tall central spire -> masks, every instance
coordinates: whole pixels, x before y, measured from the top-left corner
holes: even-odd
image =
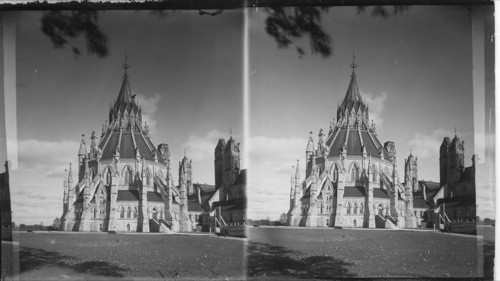
[[[127,129],[139,131],[142,131],[142,118],[141,109],[135,100],[135,95],[133,95],[129,83],[129,77],[127,72],[129,67],[127,54],[125,51],[124,58],[124,63],[121,65],[124,70],[123,81],[119,92],[115,102],[109,109],[109,126],[104,126],[103,132],[123,129]]]
[[[355,62],[355,55],[353,50],[353,61],[350,66],[352,69],[351,78],[349,86],[343,101],[342,105],[347,105],[351,102],[363,102],[362,98],[359,91],[357,84],[355,69],[358,65]]]
[[[127,52],[125,49],[125,53],[124,55],[125,61],[123,65],[122,66],[123,70],[124,68],[124,78],[127,77],[128,77],[127,72],[128,67],[129,69],[129,65],[127,63],[128,55],[127,57]]]
[[[357,83],[356,75],[355,71],[356,67],[357,69],[356,58],[353,50],[353,59],[350,65],[352,69],[351,77],[348,89],[342,102],[337,109],[337,118],[342,127],[348,126],[349,127],[359,127],[365,129],[369,127],[368,123],[369,121],[368,105],[364,101],[360,93]]]
[[[356,69],[357,65],[355,62],[355,53],[353,49],[353,61],[350,66],[352,68],[352,72],[351,77],[356,76],[355,71],[355,67]]]
[[[122,85],[114,106],[115,109],[123,110],[124,108],[128,108],[130,104],[135,104],[132,94],[128,79],[128,75],[127,71],[130,66],[127,62],[128,57],[126,51],[124,56],[125,60],[123,65],[121,66],[124,70],[123,80]]]

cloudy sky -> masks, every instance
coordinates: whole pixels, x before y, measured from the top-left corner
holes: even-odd
[[[461,7],[430,7],[414,6],[402,14],[385,18],[372,16],[371,7],[359,15],[356,7],[334,7],[322,15],[322,26],[331,38],[333,54],[327,58],[316,55],[299,55],[293,47],[289,49],[279,49],[275,41],[265,31],[266,9],[250,10],[250,17],[250,112],[249,167],[251,174],[249,187],[250,203],[249,217],[278,219],[279,215],[288,212],[291,170],[297,159],[300,159],[301,178],[304,179],[305,151],[309,131],[313,130],[315,142],[320,128],[327,130],[330,121],[335,117],[337,104],[345,95],[350,79],[353,49],[356,55],[358,87],[370,106],[370,117],[375,120],[379,139],[383,142],[390,140],[396,142],[398,169],[400,177],[404,176],[404,160],[409,154],[411,149],[418,158],[419,178],[439,182],[439,146],[445,136],[453,138],[455,126],[458,135],[465,143],[465,165],[470,166],[474,149],[471,22],[469,11]],[[481,217],[494,217],[492,187],[478,189],[478,212]],[[308,52],[309,42],[302,39],[296,42]]]
[[[173,164],[181,160],[185,149],[193,161],[194,181],[213,184],[213,151],[219,137],[228,138],[231,127],[235,138],[242,142],[243,32],[243,13],[239,11],[225,11],[216,17],[199,15],[197,11],[156,12],[142,11],[106,11],[98,13],[98,23],[108,40],[109,55],[103,58],[87,54],[84,42],[78,39],[69,43],[81,48],[82,55],[75,57],[70,48],[54,49],[50,41],[41,31],[42,12],[19,12],[17,18],[16,38],[18,166],[12,177],[11,192],[13,204],[13,219],[17,224],[42,222],[46,225],[62,215],[62,204],[64,171],[70,162],[77,163],[77,154],[82,132],[86,134],[88,145],[90,133],[94,130],[100,135],[101,126],[108,117],[109,106],[118,94],[122,82],[124,55],[124,49],[128,52],[130,84],[142,107],[144,120],[150,124],[152,140],[156,144],[169,143]]]

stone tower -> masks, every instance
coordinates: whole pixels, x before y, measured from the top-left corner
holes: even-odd
[[[444,186],[447,182],[448,170],[448,153],[451,142],[449,137],[445,137],[440,147],[440,159],[439,157],[440,163],[440,186]]]
[[[405,159],[405,185],[411,187],[412,191],[413,192],[417,191],[418,187],[418,172],[417,157],[414,157],[411,152],[407,159]]]
[[[223,169],[224,155],[224,151],[226,144],[225,140],[223,138],[219,139],[219,140],[214,152],[214,156],[215,180],[215,184],[216,188],[218,188],[222,185],[223,181]]]
[[[192,179],[192,160],[188,159],[185,155],[181,162],[179,162],[179,178],[180,180],[183,175],[185,178],[185,182],[187,190],[187,194],[190,195],[194,194]]]
[[[235,181],[240,169],[240,156],[239,143],[236,143],[234,139],[233,139],[231,135],[225,147],[223,154],[223,185],[232,185]]]
[[[462,173],[464,169],[464,143],[465,142],[461,141],[456,134],[451,143],[448,154],[448,177],[447,175],[448,183],[448,195],[452,196],[456,195],[455,187],[457,182],[458,182]]]
[[[453,197],[456,193],[455,188],[456,184],[459,180],[464,170],[464,157],[465,151],[464,146],[464,142],[459,139],[455,133],[455,137],[451,140],[447,137],[445,137],[441,145],[440,150],[440,185],[442,186],[446,185],[445,192],[445,197]]]
[[[405,184],[404,182],[406,199],[405,226],[407,228],[416,228],[417,226],[416,219],[414,214],[413,203],[413,194],[418,188],[418,171],[417,158],[413,156],[411,152],[407,159],[405,159]]]

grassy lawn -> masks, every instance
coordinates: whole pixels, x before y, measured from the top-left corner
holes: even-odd
[[[382,278],[393,277],[419,278],[432,277],[493,277],[494,239],[494,227],[483,230],[485,239],[478,240],[473,236],[468,237],[422,231],[350,229],[338,230],[330,228],[313,229],[309,228],[288,228],[284,227],[266,228],[249,228],[248,261],[248,276],[257,279],[277,279],[306,278],[312,279],[377,277]],[[484,244],[484,258],[482,249]]]
[[[20,280],[66,280],[70,279],[99,280],[108,279],[161,280],[226,279],[224,278],[239,279],[244,275],[244,239],[230,239],[204,235],[158,235],[136,234],[132,235],[122,234],[89,234],[19,233],[19,262]]]

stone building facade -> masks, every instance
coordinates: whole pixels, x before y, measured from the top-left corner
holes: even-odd
[[[139,232],[192,232],[193,226],[188,213],[188,193],[193,191],[191,168],[191,161],[185,156],[179,164],[179,184],[175,185],[172,175],[172,166],[168,145],[163,143],[156,146],[151,141],[147,124],[143,125],[141,107],[136,101],[129,84],[128,66],[125,62],[123,81],[115,102],[109,109],[108,121],[103,124],[100,138],[92,131],[89,149],[87,149],[85,138],[82,138],[78,154],[78,164],[75,170],[77,181],[73,183],[73,168],[70,164],[67,176],[64,180],[63,213],[61,220],[61,229],[67,231],[116,231]]]
[[[210,228],[214,229],[216,218],[221,219],[228,225],[244,225],[246,217],[246,170],[240,168],[240,145],[231,137],[227,140],[220,138],[214,152],[214,165],[215,185],[199,184],[194,184],[194,192],[188,198],[189,210],[190,216],[197,220],[197,226],[201,226],[203,231],[209,231]]]
[[[451,221],[471,221],[476,219],[476,155],[472,155],[472,166],[468,167],[464,167],[465,143],[459,139],[456,134],[452,141],[448,136],[444,138],[440,148],[440,183],[442,190],[442,198],[437,200],[441,213],[446,215]]]
[[[223,219],[227,225],[243,225],[246,218],[246,170],[240,168],[240,143],[237,143],[231,135],[227,142],[223,139],[219,140],[214,152],[214,159],[215,181],[216,191],[209,202],[210,208],[213,216]]]
[[[358,88],[355,70],[357,65],[353,62],[350,84],[342,102],[338,105],[336,119],[331,122],[328,134],[320,129],[316,146],[311,132],[306,148],[305,157],[305,178],[301,179],[300,164],[298,159],[295,172],[291,180],[290,205],[287,222],[291,226],[330,227],[364,227],[368,228],[383,227],[399,227],[412,228],[417,226],[413,207],[413,192],[417,176],[416,158],[410,155],[405,164],[405,178],[402,184],[397,173],[396,148],[394,142],[388,141],[383,144],[379,141],[374,123],[369,118],[369,107],[361,96]]]

